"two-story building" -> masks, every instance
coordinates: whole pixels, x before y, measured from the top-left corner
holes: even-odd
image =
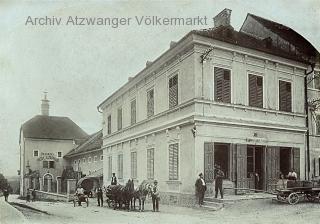
[[[231,10],[225,9],[215,17],[215,27],[203,30],[193,30],[176,43],[172,42],[169,49],[152,62],[148,62],[145,68],[99,105],[97,109],[103,113],[103,161],[104,183],[109,183],[112,173],[115,172],[121,184],[132,178],[137,185],[146,179],[157,179],[161,190],[162,202],[185,204],[192,204],[194,200],[194,183],[199,173],[203,171],[208,187],[207,194],[212,194],[214,170],[214,164],[220,164],[226,176],[225,186],[234,187],[254,188],[269,190],[273,187],[281,173],[286,175],[291,168],[295,169],[302,180],[306,177],[306,109],[305,78],[311,63],[313,65],[319,54],[311,44],[293,30],[280,24],[249,14],[244,22],[240,31],[235,31],[230,24]],[[259,185],[255,187],[254,174],[259,174]],[[319,71],[319,65],[315,69]]]
[[[20,144],[20,194],[25,196],[27,188],[51,192],[61,192],[61,177],[63,172],[70,163],[62,157],[79,145],[82,141],[88,137],[87,133],[84,131],[68,117],[49,116],[49,101],[45,93],[45,95],[41,105],[41,115],[37,115],[23,124],[22,125],[20,131],[19,146]]]

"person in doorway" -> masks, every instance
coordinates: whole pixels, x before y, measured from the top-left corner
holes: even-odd
[[[293,181],[297,180],[297,173],[293,170],[295,169],[291,169],[287,176],[288,180],[293,180]]]
[[[156,179],[154,182],[154,186],[152,188],[152,193],[151,191],[152,198],[153,208],[153,212],[159,212],[159,205],[160,195],[158,187],[158,183]]]
[[[34,202],[36,198],[36,193],[35,189],[33,189],[31,195],[32,193],[32,202]]]
[[[218,191],[220,191],[221,199],[223,199],[223,191],[222,187],[223,183],[224,173],[221,169],[220,165],[216,165],[215,172],[216,170],[215,175],[215,197],[216,199],[218,195]]]
[[[3,190],[3,194],[5,198],[5,201],[8,202],[9,190],[7,188]]]
[[[199,206],[201,206],[203,205],[203,201],[205,192],[207,189],[206,184],[204,180],[202,172],[201,174],[200,172],[199,177],[196,181],[195,185],[196,191],[196,196],[198,197],[199,201],[198,200]]]
[[[27,191],[26,202],[30,202],[30,193],[31,195],[30,190],[28,187]]]
[[[98,206],[102,205],[100,206],[103,207],[103,191],[101,187],[99,185],[98,188],[96,190],[98,205]]]
[[[114,172],[113,174],[112,172],[111,185],[117,185],[117,179]]]
[[[260,178],[259,173],[260,172],[256,171],[254,176],[255,186],[255,193],[258,193],[260,189]]]

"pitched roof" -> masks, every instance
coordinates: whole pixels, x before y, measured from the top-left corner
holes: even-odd
[[[219,27],[208,29],[196,30],[190,31],[193,33],[218,40],[236,45],[243,47],[261,51],[267,53],[294,60],[302,62],[306,62],[305,58],[300,55],[298,55],[285,51],[279,47],[273,46],[274,45],[268,46],[265,40],[258,39],[243,32],[239,32],[234,30],[232,26],[219,26]]]
[[[88,134],[84,131],[68,117],[47,116],[41,115],[36,115],[36,116],[24,123],[21,127],[21,131],[23,132],[23,136],[28,138],[51,139],[71,140],[87,138]]]
[[[298,33],[292,29],[284,25],[266,19],[252,14],[248,14],[248,16],[250,16],[253,18],[266,28],[280,36],[282,38],[295,45],[295,46],[299,48],[299,50],[308,55],[313,55],[311,56],[316,57],[317,50],[302,36]]]
[[[95,150],[100,149],[102,145],[102,137],[103,135],[102,130],[99,131],[93,134],[89,137],[80,145],[73,149],[64,156],[66,157],[70,157],[75,156],[82,153],[89,152]]]

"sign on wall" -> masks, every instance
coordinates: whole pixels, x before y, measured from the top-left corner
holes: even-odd
[[[53,160],[57,162],[59,161],[59,159],[55,157],[55,154],[50,152],[43,152],[39,155],[41,156],[36,160],[40,161],[49,160]]]

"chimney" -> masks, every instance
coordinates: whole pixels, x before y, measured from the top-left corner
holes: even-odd
[[[44,92],[44,98],[40,101],[42,101],[41,106],[41,115],[48,116],[49,116],[49,100],[47,98],[47,92]]]
[[[226,8],[217,15],[213,18],[214,22],[214,27],[225,26],[230,26],[230,24],[231,14],[232,10]]]
[[[146,63],[146,67],[148,67],[154,62],[150,61],[147,61]]]

